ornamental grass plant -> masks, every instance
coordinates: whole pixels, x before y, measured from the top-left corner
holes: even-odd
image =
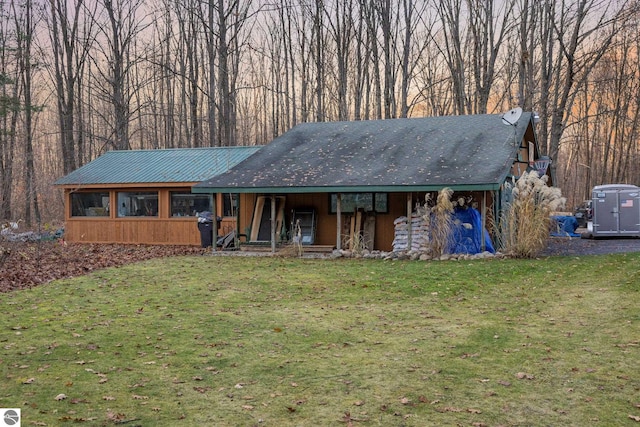
[[[560,188],[547,186],[547,175],[540,177],[536,171],[525,172],[515,184],[512,194],[512,200],[506,207],[501,215],[501,221],[498,227],[499,239],[503,252],[511,256],[519,258],[534,258],[545,248],[549,238],[551,229],[552,213],[563,208],[566,200],[561,194]]]
[[[431,256],[436,258],[446,253],[450,245],[452,237],[452,229],[454,220],[453,215],[455,207],[457,202],[452,201],[453,190],[446,187],[439,191],[434,204],[430,192],[425,195],[425,204],[417,207],[417,211],[422,218],[428,231],[428,249]]]

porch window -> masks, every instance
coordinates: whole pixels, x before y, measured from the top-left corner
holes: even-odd
[[[158,192],[117,192],[118,210],[118,217],[139,216],[145,216],[158,217]]]
[[[108,217],[110,204],[109,201],[109,192],[82,192],[80,193],[71,193],[71,216],[76,217],[93,216],[99,216]]]
[[[226,193],[222,195],[223,201],[223,216],[228,217],[232,217],[236,215],[237,207],[237,194]]]
[[[211,196],[207,194],[195,194],[188,192],[171,192],[171,217],[195,216],[197,213],[207,211],[212,212],[211,200]]]
[[[384,213],[388,212],[387,193],[341,193],[341,213],[350,213],[358,210],[362,210],[366,212],[371,212]],[[331,196],[331,213],[337,213],[337,194],[333,193]]]

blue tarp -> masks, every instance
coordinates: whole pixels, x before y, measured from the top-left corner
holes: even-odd
[[[580,237],[580,234],[574,233],[578,227],[577,219],[573,216],[551,216],[553,222],[551,234],[552,236],[571,237]]]
[[[448,252],[452,254],[476,254],[482,252],[482,236],[481,232],[483,231],[485,236],[485,250],[492,253],[495,253],[489,234],[486,229],[482,230],[481,217],[479,211],[473,208],[456,208],[453,214],[454,220],[451,243]]]

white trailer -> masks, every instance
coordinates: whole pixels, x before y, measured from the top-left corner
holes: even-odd
[[[592,197],[593,217],[591,227],[588,227],[590,232],[590,237],[640,237],[640,187],[634,185],[624,184],[610,184],[595,186],[592,191]]]

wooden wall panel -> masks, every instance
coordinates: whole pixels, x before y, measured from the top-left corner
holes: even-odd
[[[239,218],[238,233],[241,235],[249,235],[252,221],[255,202],[258,196],[254,194],[239,194]],[[241,242],[246,240],[242,239]]]
[[[67,220],[65,228],[65,240],[72,242],[99,243],[148,244],[175,245],[200,245],[200,235],[195,218],[191,217],[187,219],[105,219],[97,220],[75,219]]]

